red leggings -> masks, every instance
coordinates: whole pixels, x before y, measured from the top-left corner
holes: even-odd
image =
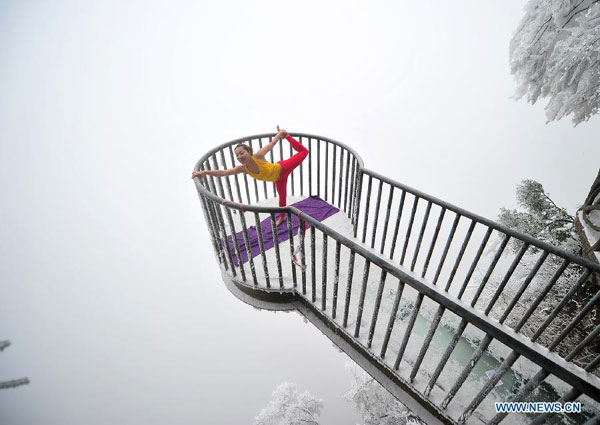
[[[279,206],[281,207],[286,206],[287,186],[287,179],[289,175],[307,156],[309,152],[302,144],[289,135],[286,138],[293,148],[297,153],[290,158],[278,162],[281,166],[281,174],[275,182],[276,189],[279,195]],[[279,217],[283,218],[285,214],[281,213]]]

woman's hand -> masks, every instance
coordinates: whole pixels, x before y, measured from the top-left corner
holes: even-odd
[[[199,177],[202,179],[203,179],[206,174],[206,171],[204,170],[200,171],[197,171],[192,173],[192,178]]]
[[[286,130],[284,129],[280,129],[279,125],[277,125],[277,129],[278,133],[279,134],[281,139],[285,139],[286,138],[288,134]]]

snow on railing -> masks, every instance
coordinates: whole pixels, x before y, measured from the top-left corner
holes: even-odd
[[[273,186],[241,175],[195,179],[216,257],[227,275],[237,284],[256,292],[290,292],[312,309],[321,311],[321,317],[358,347],[368,351],[368,361],[392,377],[395,383],[432,413],[442,424],[484,421],[495,424],[505,418],[506,413],[493,414],[494,401],[522,401],[538,388],[537,394],[544,393],[545,379],[559,381],[552,387],[564,389],[557,397],[560,402],[572,401],[585,394],[583,419],[595,415],[600,395],[600,381],[593,373],[600,363],[599,347],[600,335],[599,289],[590,283],[590,275],[600,272],[600,266],[365,169],[359,156],[346,145],[324,137],[298,133],[293,135],[310,150],[309,158],[288,177],[289,196],[318,196],[341,210],[350,219],[352,237],[310,217],[293,206],[280,208],[263,205],[277,195]],[[234,146],[242,142],[259,149],[275,135],[264,134],[227,142],[207,153],[196,164],[195,171],[235,167]],[[262,267],[257,269],[249,243],[247,218],[254,222],[259,242]],[[529,383],[502,393],[498,388],[507,374],[529,378]],[[464,340],[475,346],[466,362],[448,362]],[[282,212],[287,215],[287,242],[279,242],[275,216]],[[265,250],[261,220],[270,219],[274,250]],[[272,163],[285,158],[282,142],[268,158]],[[299,221],[301,230],[308,224],[309,235],[300,230],[295,243],[291,217]],[[482,380],[479,370],[488,359],[498,359]],[[524,422],[543,423],[551,413],[525,418]],[[355,270],[362,270],[359,289],[354,284]],[[449,330],[450,338],[440,347],[441,334]],[[427,255],[419,255],[428,240]],[[241,250],[246,250],[248,273]],[[387,322],[377,320],[382,313],[387,315]],[[387,279],[397,279],[392,289]],[[241,231],[244,243],[234,236]],[[371,315],[368,325],[362,317]]]

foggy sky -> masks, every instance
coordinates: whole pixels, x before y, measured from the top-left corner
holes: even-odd
[[[514,192],[517,182],[530,177],[541,182],[557,204],[573,212],[583,201],[598,170],[600,154],[598,116],[574,128],[569,120],[547,124],[542,105],[512,100],[516,85],[509,72],[508,42],[522,14],[523,2],[374,2],[190,1],[74,2],[3,1],[0,5],[0,171],[3,191],[0,212],[0,339],[10,339],[13,345],[0,354],[0,381],[28,376],[29,386],[0,392],[0,424],[250,424],[279,382],[292,381],[324,400],[323,424],[351,424],[359,420],[341,396],[349,387],[350,377],[344,370],[345,355],[298,315],[257,311],[234,298],[223,286],[191,175],[196,160],[213,146],[242,136],[274,131],[276,123],[289,130],[327,136],[353,147],[362,157],[366,167],[493,220],[502,206],[515,207]]]

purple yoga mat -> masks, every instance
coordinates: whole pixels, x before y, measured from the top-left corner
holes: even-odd
[[[320,222],[333,215],[340,210],[316,196],[312,196],[291,205]],[[261,225],[264,247],[266,251],[274,246],[274,239],[270,217],[262,221]],[[253,258],[260,254],[260,248],[257,230],[255,226],[250,226],[247,230],[250,248]],[[238,242],[243,263],[248,262],[248,255],[242,231],[235,234]],[[289,239],[288,224],[284,221],[277,229],[277,236],[280,243]],[[239,266],[236,250],[233,241],[232,236],[228,236],[227,242],[235,265]],[[292,235],[298,234],[300,225],[298,216],[292,215]],[[308,229],[310,224],[306,223]]]

